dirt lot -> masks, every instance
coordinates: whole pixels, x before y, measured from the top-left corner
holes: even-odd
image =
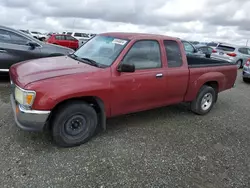
[[[116,118],[108,121],[108,130],[100,134],[85,145],[78,147],[66,149],[58,148],[52,144],[49,134],[30,133],[22,131],[15,126],[9,100],[9,85],[6,81],[0,83],[0,187],[16,187],[21,188],[34,187],[103,187],[165,187],[169,188],[173,187],[198,188],[250,187],[250,104],[250,85],[242,82],[240,70],[235,88],[220,94],[218,101],[213,110],[207,116],[196,116],[188,110],[187,105],[177,105]]]

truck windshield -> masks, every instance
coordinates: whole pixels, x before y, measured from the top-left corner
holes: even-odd
[[[128,43],[128,40],[107,36],[95,36],[95,37],[91,39],[75,52],[74,55],[78,57],[78,59],[87,59],[92,60],[101,65],[106,66],[106,67],[111,65],[115,60]]]

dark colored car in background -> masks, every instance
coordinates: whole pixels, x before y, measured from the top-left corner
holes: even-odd
[[[20,31],[10,28],[2,26],[0,26],[0,72],[8,72],[10,67],[14,64],[26,60],[47,57],[60,56],[67,55],[74,52],[72,49],[64,47],[51,44],[47,44],[43,42],[38,40],[31,36]]]
[[[206,54],[211,56],[212,52],[213,54],[214,49],[211,47],[204,45],[197,45],[195,46],[197,50],[204,54]]]
[[[78,49],[79,45],[79,43],[77,39],[69,35],[61,34],[52,34],[47,40],[48,43],[50,43],[58,45],[67,47],[75,50]]]

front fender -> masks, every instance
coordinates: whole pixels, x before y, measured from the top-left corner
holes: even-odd
[[[71,78],[66,79],[61,77],[57,77],[51,79],[35,82],[28,85],[27,89],[31,88],[31,89],[36,91],[36,97],[32,108],[38,110],[51,110],[58,104],[66,100],[76,98],[87,97],[89,96],[98,98],[103,102],[105,107],[105,111],[107,115],[110,113],[111,92],[109,80],[105,79],[100,80],[85,80],[87,79],[81,81],[81,78],[77,79]]]

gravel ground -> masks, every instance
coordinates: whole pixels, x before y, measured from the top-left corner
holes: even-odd
[[[187,105],[177,105],[115,118],[108,121],[108,130],[98,135],[86,144],[73,148],[57,148],[52,142],[49,134],[33,133],[21,131],[15,126],[9,100],[9,85],[7,81],[0,84],[0,187],[36,188],[41,187],[71,187],[97,187],[101,188],[112,187],[152,187],[215,188],[231,187],[236,188],[250,187],[250,127],[249,105],[250,101],[250,85],[243,83],[240,71],[235,88],[220,94],[218,101],[213,110],[206,116],[196,116],[188,110]]]

